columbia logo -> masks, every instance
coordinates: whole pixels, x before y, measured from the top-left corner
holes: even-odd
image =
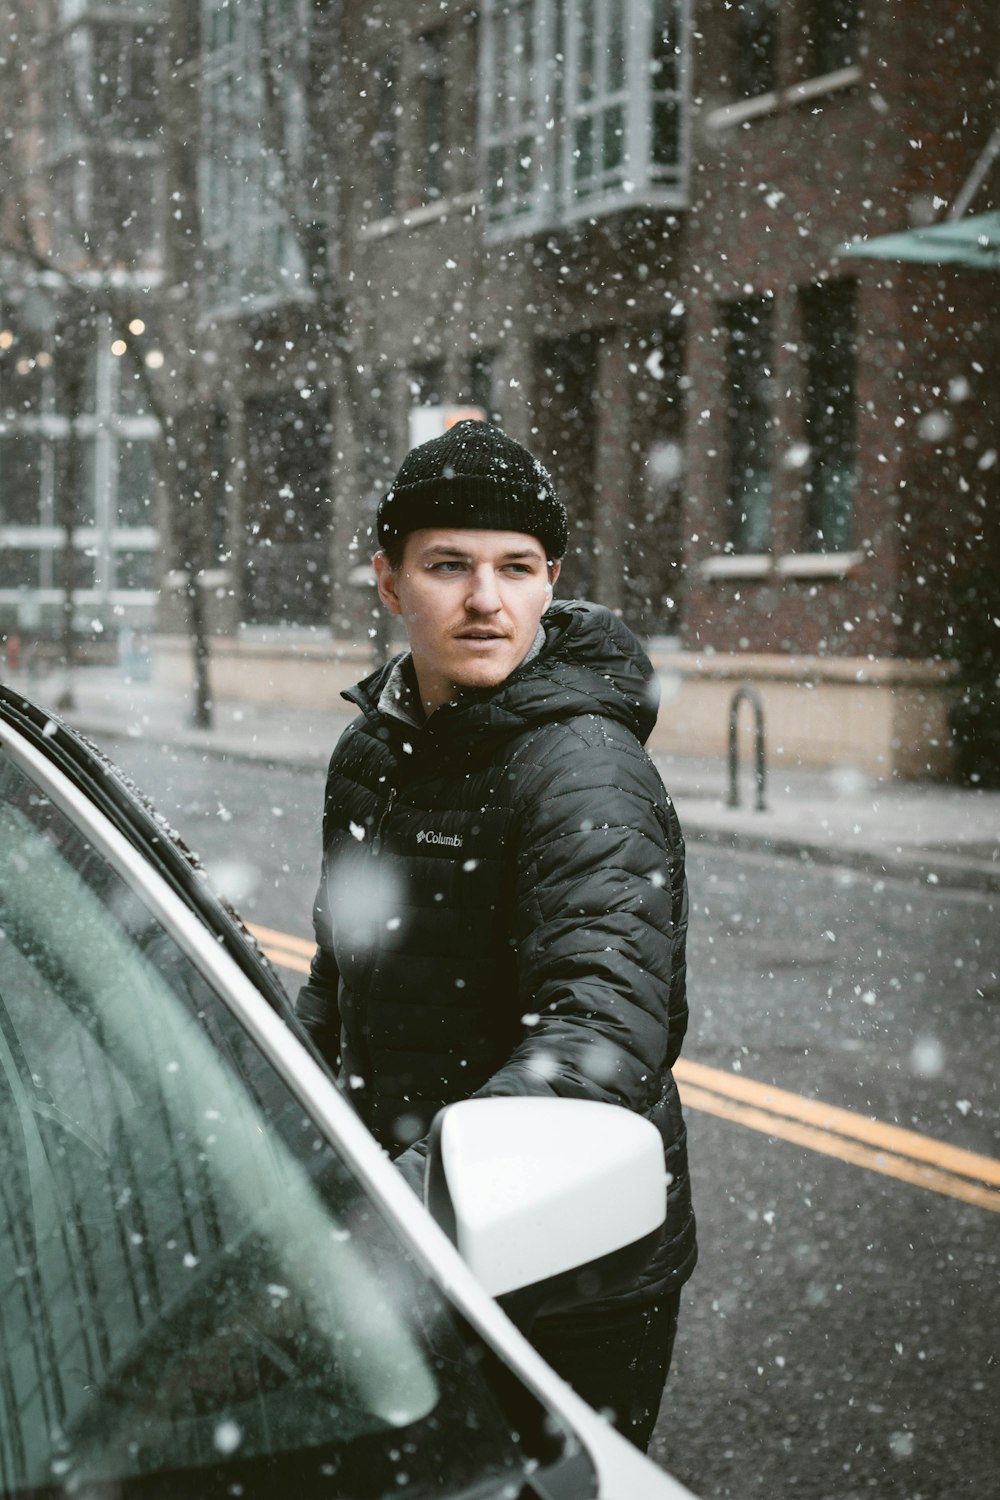
[[[426,843],[457,848],[461,848],[463,843],[463,835],[449,835],[433,831],[420,830],[416,836],[418,844]]]

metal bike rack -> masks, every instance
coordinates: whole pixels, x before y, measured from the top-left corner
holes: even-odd
[[[732,694],[729,716],[729,787],[728,806],[737,808],[740,804],[738,777],[738,748],[737,737],[739,708],[744,700],[748,701],[753,709],[755,724],[755,764],[757,793],[756,798],[756,810],[762,812],[766,810],[765,795],[766,768],[765,759],[764,709],[760,693],[751,684],[743,684]]]

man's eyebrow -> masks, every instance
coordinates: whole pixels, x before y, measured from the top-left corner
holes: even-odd
[[[450,558],[465,559],[469,558],[473,555],[467,550],[442,544],[436,544],[427,548],[422,555],[428,558],[438,556]],[[527,559],[542,560],[539,552],[531,548],[506,551],[500,556],[499,561],[506,561]]]

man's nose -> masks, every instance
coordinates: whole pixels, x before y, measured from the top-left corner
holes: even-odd
[[[470,581],[470,588],[467,601],[468,607],[478,613],[494,613],[502,607],[495,574],[492,567],[484,566],[473,570]]]

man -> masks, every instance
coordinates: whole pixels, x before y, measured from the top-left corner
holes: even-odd
[[[645,1449],[656,1418],[673,1344],[679,1289],[697,1258],[682,1114],[670,1071],[686,1029],[685,946],[687,911],[683,846],[675,811],[643,746],[656,715],[653,669],[632,633],[608,611],[586,602],[551,602],[568,538],[566,513],[544,468],[522,447],[490,424],[466,421],[409,453],[378,510],[377,584],[381,601],[405,626],[410,649],[345,695],[362,710],[333,751],[326,788],[323,869],[314,914],[318,947],[298,1013],[368,1124],[416,1190],[421,1191],[428,1126],[442,1105],[472,1095],[551,1095],[609,1101],[648,1116],[662,1132],[669,1183],[667,1229],[642,1275],[626,1290],[538,1319],[529,1335],[549,1361],[593,1406],[610,1409],[619,1428]]]

